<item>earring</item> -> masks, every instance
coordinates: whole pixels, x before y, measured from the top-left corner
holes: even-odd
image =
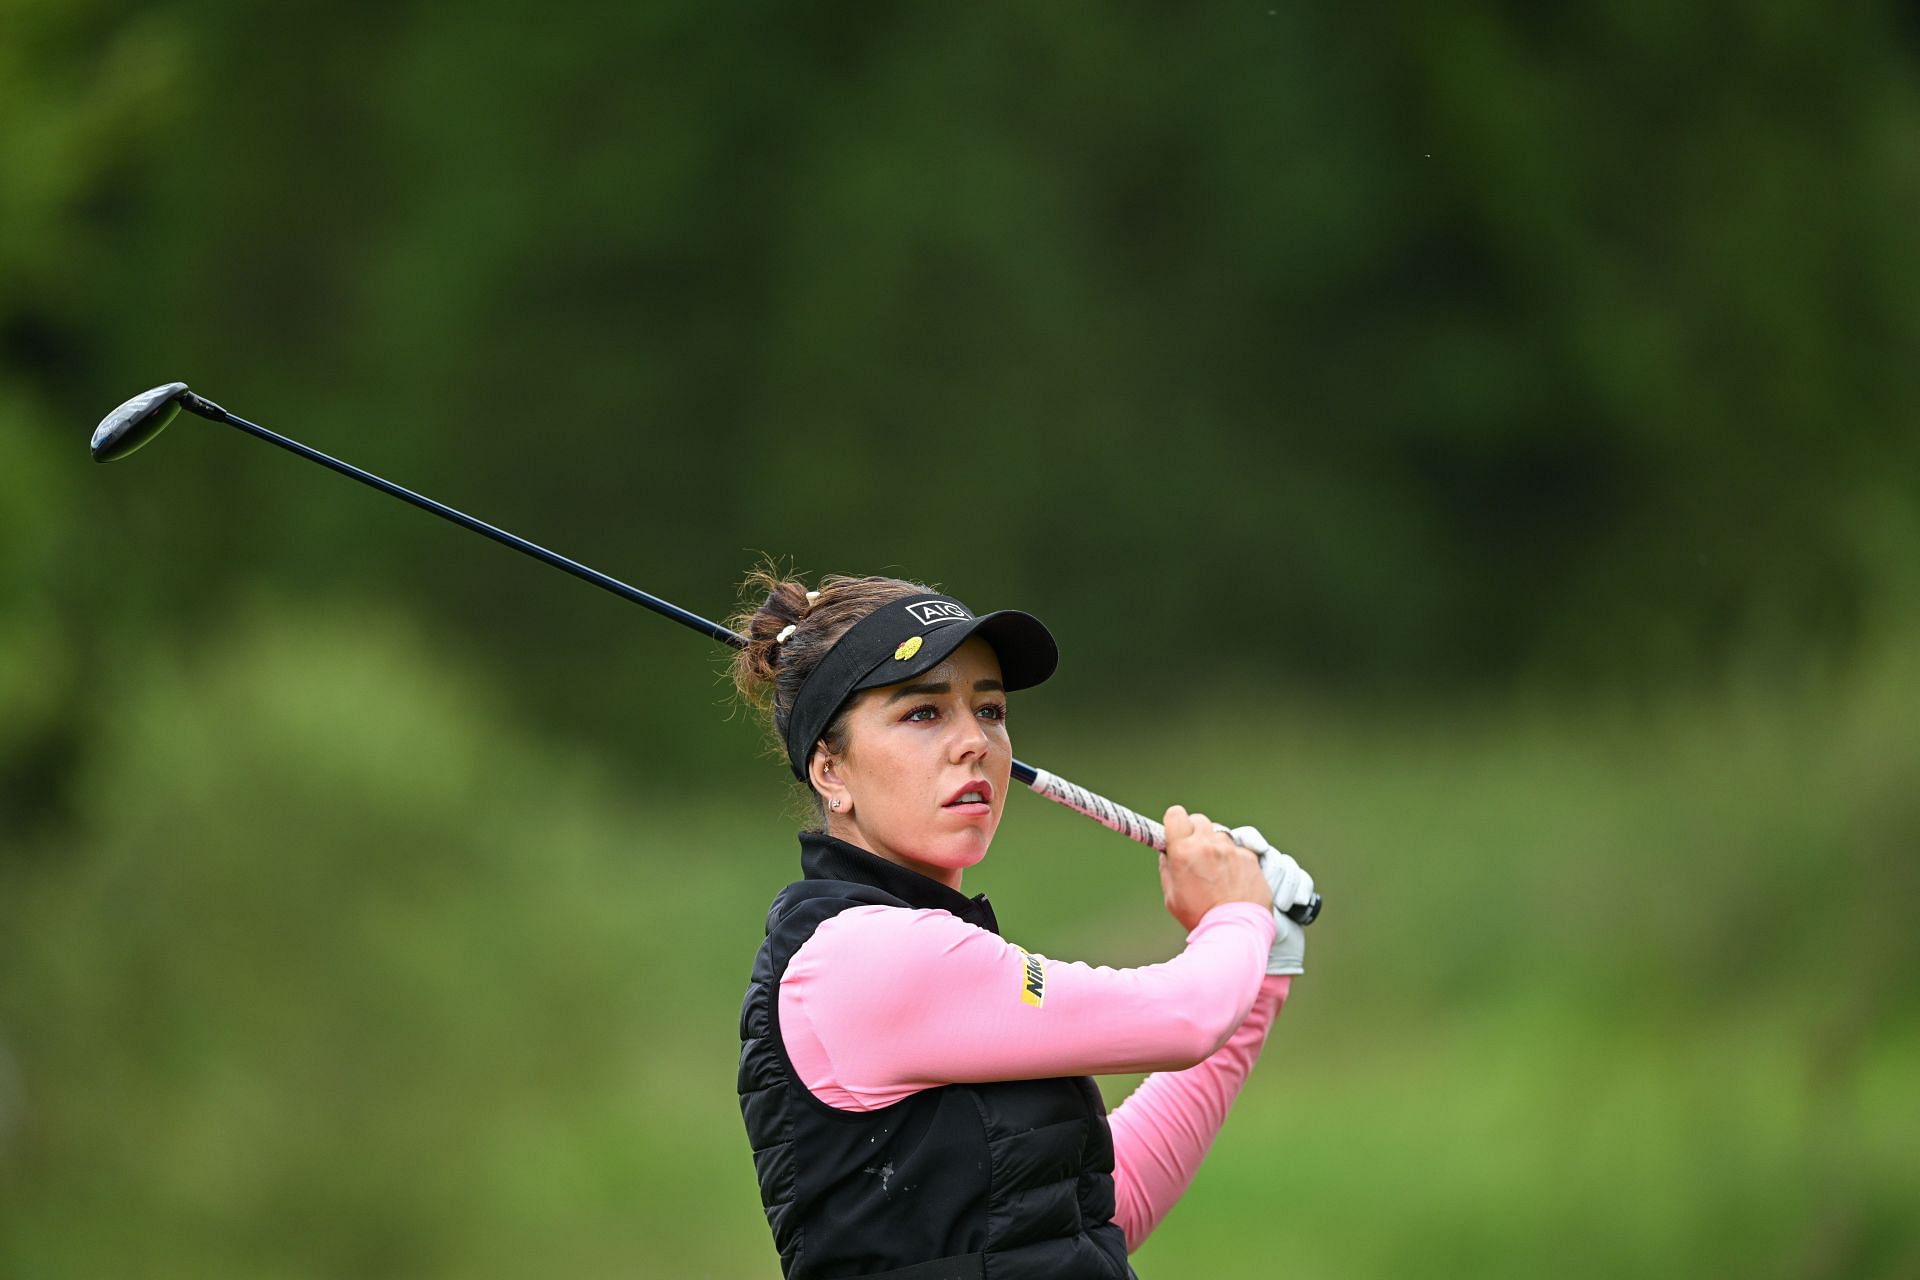
[[[841,800],[835,798],[830,805],[831,810],[836,812],[840,810],[841,806]]]

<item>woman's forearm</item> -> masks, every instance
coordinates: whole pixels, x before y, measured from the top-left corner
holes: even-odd
[[[1151,1075],[1110,1115],[1115,1154],[1116,1223],[1122,1227],[1130,1251],[1138,1248],[1187,1189],[1260,1052],[1290,988],[1290,976],[1267,976],[1249,1013],[1224,1046],[1195,1067]]]
[[[1190,935],[1186,951],[1165,963],[1133,969],[1097,968],[1030,955],[1002,938],[939,912],[856,907],[824,923],[795,956],[782,980],[778,1007],[784,1043],[800,1079],[820,1100],[844,1109],[868,1111],[939,1084],[1176,1069],[1204,1061],[1243,1025],[1257,994],[1273,933],[1272,912],[1240,902],[1216,906]]]

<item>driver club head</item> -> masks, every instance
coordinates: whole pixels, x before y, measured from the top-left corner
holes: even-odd
[[[102,419],[91,438],[90,451],[94,461],[103,462],[117,460],[135,451],[162,431],[175,417],[188,390],[185,382],[171,382],[133,396]]]

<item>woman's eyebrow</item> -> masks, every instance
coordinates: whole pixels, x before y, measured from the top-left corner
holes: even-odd
[[[947,682],[911,684],[901,686],[892,693],[887,700],[889,705],[905,697],[928,694],[946,694],[951,692],[951,684]]]
[[[945,695],[952,691],[951,682],[937,682],[901,685],[886,699],[889,705],[903,698],[921,695]],[[974,692],[1003,691],[1005,687],[1002,681],[988,678],[974,682]]]

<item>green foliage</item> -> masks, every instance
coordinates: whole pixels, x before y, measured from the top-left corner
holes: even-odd
[[[1891,6],[1313,9],[1224,4],[1128,14],[1049,9],[724,10],[686,4],[548,8],[0,0],[0,1271],[33,1275],[765,1274],[769,1260],[731,1105],[732,1005],[761,904],[791,863],[779,778],[688,635],[198,419],[112,469],[82,459],[84,430],[127,395],[176,376],[236,410],[713,615],[759,551],[822,571],[895,570],[1050,619],[1068,662],[1016,726],[1025,755],[1120,797],[1245,813],[1312,858],[1333,903],[1268,1071],[1147,1266],[1209,1275],[1756,1271],[1865,1276],[1916,1270],[1902,1085],[1915,1071],[1914,884],[1920,453],[1920,196],[1912,22]],[[981,876],[1029,946],[1126,964],[1178,945],[1123,847],[1064,812],[1024,810]]]
[[[388,613],[341,603],[320,611],[268,607],[230,620],[222,643],[187,660],[148,654],[111,676],[115,714],[81,781],[78,826],[0,879],[0,1267],[18,1274],[286,1275],[765,1274],[772,1261],[731,1090],[739,993],[766,902],[794,865],[776,765],[764,767],[753,792],[660,787],[534,737],[437,638]],[[1304,1275],[1689,1273],[1800,1258],[1814,1274],[1891,1274],[1919,1259],[1908,1083],[1920,1065],[1911,858],[1920,823],[1905,764],[1920,755],[1920,650],[1904,637],[1848,678],[1789,690],[1742,688],[1628,714],[1589,702],[1361,720],[1308,702],[1199,707],[1096,728],[1030,697],[1016,731],[1022,746],[1137,804],[1173,799],[1259,822],[1316,870],[1331,902],[1269,1053],[1193,1193],[1142,1254],[1144,1268],[1225,1276],[1266,1274],[1278,1252]],[[1123,965],[1164,958],[1180,939],[1161,911],[1150,857],[1065,811],[1017,796],[993,854],[968,883],[993,893],[1011,936],[1050,954]]]
[[[1427,7],[1399,22],[1242,6],[1120,17],[983,10],[717,14],[681,5],[530,18],[507,4],[438,15],[196,0],[148,11],[101,1],[71,8],[19,5],[5,146],[15,243],[0,253],[0,358],[28,416],[7,423],[68,458],[80,428],[139,387],[178,374],[224,403],[712,611],[757,549],[792,555],[811,571],[900,567],[986,601],[1042,602],[1101,686],[1157,671],[1158,654],[1392,692],[1595,678],[1634,687],[1682,682],[1755,644],[1844,654],[1894,601],[1916,602],[1915,383],[1904,357],[1920,337],[1910,139],[1920,120],[1909,50],[1872,6],[1800,21],[1749,6],[1691,26],[1647,5],[1579,18],[1502,18],[1475,6]],[[191,631],[231,581],[272,580],[402,595],[516,670],[526,704],[617,751],[650,667],[684,659],[685,639],[611,624],[603,602],[435,539],[417,520],[190,423],[131,478],[92,481],[31,515],[54,529],[73,611],[92,621],[108,585],[85,562],[152,538],[147,591],[118,599],[116,626]],[[1094,645],[1122,590],[1152,602],[1139,648]]]
[[[184,666],[137,660],[115,680],[121,710],[83,787],[84,834],[78,848],[42,850],[43,868],[5,881],[0,1032],[22,1092],[5,1100],[3,1259],[22,1275],[124,1273],[151,1258],[158,1274],[522,1274],[574,1258],[582,1270],[674,1256],[681,1189],[698,1186],[758,1231],[752,1176],[713,1135],[738,1126],[729,1094],[736,978],[756,929],[739,818],[717,827],[690,808],[664,812],[580,761],[535,750],[437,653],[389,618],[347,608],[298,619],[239,621],[231,643]],[[693,1124],[707,1140],[684,1150]]]

